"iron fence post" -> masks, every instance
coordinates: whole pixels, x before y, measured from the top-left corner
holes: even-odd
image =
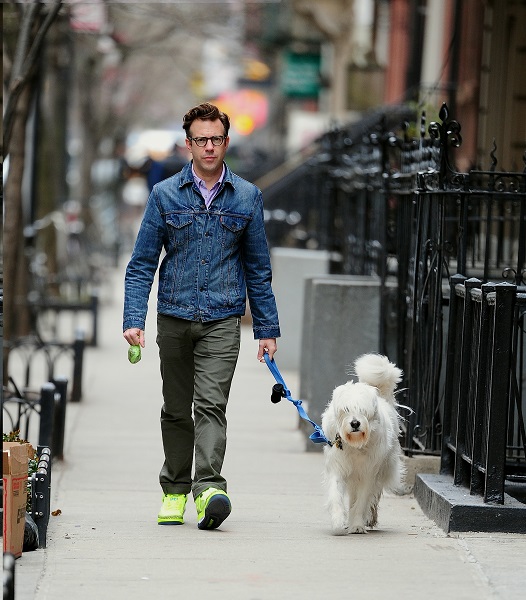
[[[90,300],[92,315],[93,326],[92,335],[91,345],[97,348],[98,342],[98,329],[99,315],[98,317],[99,300],[98,293],[94,292],[91,296]]]
[[[495,284],[495,322],[499,325],[494,327],[493,361],[491,370],[488,436],[486,459],[486,487],[484,497],[485,502],[504,504],[504,488],[506,445],[510,390],[512,338],[516,286],[507,282]]]
[[[58,393],[59,397],[58,401],[55,406],[54,423],[52,449],[53,457],[60,460],[64,458],[63,452],[65,432],[65,426],[67,399],[67,395],[68,379],[64,377],[56,377],[53,381]]]
[[[465,297],[462,330],[462,347],[460,359],[460,370],[458,400],[456,435],[455,448],[456,446],[454,473],[453,477],[455,486],[468,485],[470,477],[470,471],[468,466],[464,459],[464,455],[466,451],[466,431],[467,429],[469,381],[470,363],[472,346],[473,314],[473,307],[471,297],[471,290],[480,287],[482,282],[475,278],[471,278],[465,281]]]
[[[71,402],[79,402],[82,397],[82,384],[83,362],[85,343],[83,332],[77,330],[76,338],[73,344],[73,372],[71,398]]]
[[[452,472],[454,463],[448,446],[451,441],[452,435],[452,413],[454,400],[453,391],[457,382],[457,349],[459,346],[456,340],[457,334],[461,334],[458,325],[460,303],[457,296],[456,289],[456,285],[462,285],[466,282],[466,277],[457,273],[450,278],[449,323],[448,330],[445,382],[444,395],[444,404],[442,434],[441,467],[441,472],[449,474]]]
[[[487,421],[487,387],[489,363],[491,359],[491,345],[487,341],[491,339],[494,322],[494,312],[489,310],[488,295],[493,289],[492,284],[482,284],[480,291],[480,326],[478,330],[478,338],[476,342],[476,353],[473,357],[474,365],[472,365],[476,370],[476,389],[474,394],[475,400],[471,441],[472,451],[471,455],[472,465],[470,481],[470,493],[482,495],[485,487],[484,478],[485,464]]]
[[[55,395],[56,387],[51,381],[43,384],[41,388],[40,407],[39,441],[39,445],[50,447],[52,446],[54,423],[55,399]]]

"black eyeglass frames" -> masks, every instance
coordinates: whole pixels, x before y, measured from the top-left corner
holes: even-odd
[[[224,142],[227,136],[213,136],[211,137],[188,137],[187,139],[194,142],[197,146],[202,147],[206,146],[209,139],[214,146],[221,146]]]

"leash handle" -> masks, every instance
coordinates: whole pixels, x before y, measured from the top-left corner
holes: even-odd
[[[315,443],[325,443],[332,447],[332,444],[325,435],[321,427],[311,420],[302,406],[302,401],[292,399],[290,390],[288,388],[274,360],[269,357],[268,353],[264,353],[264,359],[269,369],[277,382],[273,389],[279,385],[282,389],[280,391],[281,396],[286,398],[295,405],[300,417],[309,422],[313,426],[315,430],[308,438]],[[271,400],[276,403],[277,400]]]

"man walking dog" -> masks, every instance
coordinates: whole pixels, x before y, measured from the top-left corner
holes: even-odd
[[[280,332],[276,304],[271,285],[272,278],[269,252],[264,227],[262,193],[257,187],[233,173],[224,161],[229,142],[229,117],[212,104],[204,103],[191,109],[183,118],[187,146],[192,159],[180,172],[154,186],[149,197],[132,255],[126,270],[123,325],[124,337],[130,345],[145,345],[145,324],[148,299],[155,275],[159,267],[157,302],[157,332],[164,403],[161,412],[161,429],[165,460],[160,472],[163,501],[157,518],[160,525],[183,524],[188,494],[192,493],[196,506],[199,529],[216,529],[232,511],[226,480],[221,474],[226,447],[226,409],[240,344],[240,320],[245,310],[248,295],[255,339],[259,340],[257,358],[261,361],[266,351],[272,359]],[[165,253],[160,264],[159,259],[164,249]]]

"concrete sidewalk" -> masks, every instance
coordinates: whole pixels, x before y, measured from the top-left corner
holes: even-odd
[[[272,405],[268,399],[274,380],[265,365],[256,361],[257,348],[249,327],[244,327],[241,353],[229,405],[229,441],[224,469],[234,512],[218,531],[198,531],[193,503],[189,500],[184,527],[159,527],[155,521],[161,498],[158,475],[162,460],[159,420],[161,393],[155,330],[155,301],[151,299],[143,360],[132,366],[126,360],[127,347],[121,335],[122,269],[112,272],[102,299],[99,347],[86,350],[83,402],[68,405],[65,460],[53,469],[51,510],[62,514],[50,518],[47,549],[26,553],[16,562],[16,600],[121,600],[191,597],[237,600],[302,599],[310,597],[367,599],[412,598],[470,600],[523,598],[526,585],[526,536],[501,534],[467,534],[448,536],[424,516],[413,496],[384,497],[380,503],[379,528],[365,535],[331,537],[321,489],[322,453],[305,451],[305,440],[298,430],[297,412],[289,402]],[[293,394],[299,389],[296,373],[282,372]]]

